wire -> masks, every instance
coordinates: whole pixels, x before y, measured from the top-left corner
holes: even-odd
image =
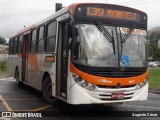
[[[51,12],[49,13],[50,12],[46,12],[42,13],[35,13],[29,14],[31,13],[26,14],[28,13],[24,14],[0,14],[0,17],[11,17],[14,16],[12,17],[21,16],[36,15],[47,14],[51,14]]]
[[[139,3],[127,4],[128,5],[137,5],[142,4],[155,3],[160,2],[160,1],[153,1],[155,2],[151,1],[153,2],[145,2]]]
[[[46,2],[47,0],[39,0],[37,1],[26,1],[12,2],[5,2],[7,3],[3,2],[5,3],[0,3],[0,6],[10,5],[14,5],[28,3],[35,3],[42,2]],[[47,2],[51,1],[52,0],[48,0],[49,1]]]
[[[7,13],[3,14],[0,13],[0,15],[9,15],[22,14],[28,14],[32,13],[30,14],[35,13],[42,13],[55,12],[52,10],[48,11],[36,11],[32,12],[34,11],[29,11],[25,13],[26,12],[20,13],[11,13],[5,14]]]
[[[141,0],[137,0],[135,1],[126,2],[114,3],[117,4],[122,4],[131,3],[145,1],[143,0],[139,1]]]
[[[131,5],[137,5],[142,4],[155,3],[160,2],[160,1],[156,1],[148,2],[143,2],[139,1],[139,3],[137,0],[138,3],[125,2],[124,3],[128,3],[130,4],[125,4],[126,6]],[[123,4],[123,3],[119,3],[122,4]],[[117,2],[116,4],[118,4]],[[135,0],[135,2],[136,2],[136,1]]]
[[[17,9],[4,8],[0,8],[2,10],[10,10],[14,11],[12,10],[18,11],[31,12],[48,12],[46,11],[34,10],[29,10]],[[55,11],[53,10],[47,10],[50,11]]]

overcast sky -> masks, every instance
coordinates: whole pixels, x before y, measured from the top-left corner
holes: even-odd
[[[57,3],[62,2],[64,6],[77,2],[99,2],[103,3],[107,2],[107,3],[123,5],[131,7],[136,8],[147,13],[148,15],[148,25],[149,29],[153,28],[154,27],[160,26],[160,0],[0,0],[0,36],[3,36],[8,38],[26,26],[28,26],[41,20],[45,18],[54,13],[55,9],[55,3]]]

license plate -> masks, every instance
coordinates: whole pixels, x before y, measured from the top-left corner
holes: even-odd
[[[112,94],[111,98],[114,99],[123,99],[124,97],[124,93],[112,93]]]

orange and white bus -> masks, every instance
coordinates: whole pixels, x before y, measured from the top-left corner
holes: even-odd
[[[60,10],[60,4],[58,4],[58,11],[49,17],[37,23],[25,28],[14,36],[10,38],[9,48],[9,61],[8,59],[9,73],[15,78],[18,85],[25,84],[34,88],[42,92],[44,98],[47,102],[52,103],[58,98],[70,104],[98,104],[119,103],[133,101],[139,101],[146,100],[148,96],[148,79],[147,56],[147,42],[146,38],[147,26],[147,16],[144,12],[128,7],[109,4],[93,3],[76,3]]]

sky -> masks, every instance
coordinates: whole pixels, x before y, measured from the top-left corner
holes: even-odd
[[[127,6],[138,9],[147,13],[148,15],[148,29],[152,29],[152,28],[160,26],[160,0],[0,0],[0,36],[2,36],[6,38],[8,38],[15,34],[17,32],[24,28],[25,25],[26,27],[38,22],[54,13],[55,9],[55,3],[62,3],[64,7],[69,5],[73,3],[80,2],[99,2],[104,3],[115,4],[120,5]]]

